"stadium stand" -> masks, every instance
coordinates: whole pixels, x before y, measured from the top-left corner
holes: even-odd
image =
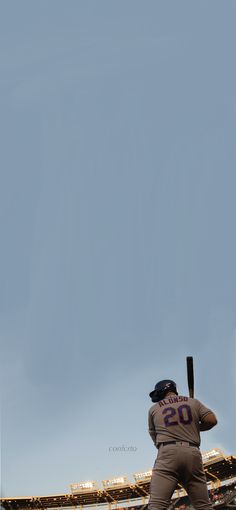
[[[85,482],[71,485],[71,493],[45,496],[33,496],[23,497],[1,498],[1,507],[5,510],[36,510],[57,509],[61,507],[67,508],[71,507],[75,508],[80,507],[80,510],[84,507],[99,506],[108,506],[109,510],[146,510],[148,501],[151,475],[151,470],[143,473],[138,473],[134,474],[135,483],[130,482],[126,476],[103,481],[103,487],[99,487],[97,482]],[[209,489],[209,495],[212,501],[214,508],[232,510],[236,508],[236,456],[225,456],[221,450],[215,449],[203,454],[203,458],[204,468]],[[175,492],[171,501],[170,510],[191,510],[192,508],[185,492],[180,485]],[[124,507],[119,506],[123,502]]]

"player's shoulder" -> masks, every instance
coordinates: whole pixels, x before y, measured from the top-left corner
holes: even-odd
[[[199,399],[193,398],[189,398],[189,403],[193,410],[194,408],[196,412],[202,414],[204,412],[209,412],[209,410]]]
[[[158,403],[154,403],[149,409],[149,414],[152,414],[158,407]]]
[[[185,399],[184,400],[188,401],[189,404],[195,406],[193,405],[198,406],[202,403],[197,399],[189,396],[188,396],[180,396]]]
[[[194,404],[197,406],[198,406],[202,404],[199,400],[195,398],[190,398],[189,396],[189,400]]]
[[[172,399],[178,404],[184,404],[189,405],[194,408],[197,409],[202,406],[202,404],[198,399],[185,395],[181,395],[183,394],[179,395],[178,395],[177,399]]]

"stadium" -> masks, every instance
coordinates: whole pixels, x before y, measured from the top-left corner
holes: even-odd
[[[1,507],[5,510],[25,510],[71,508],[75,509],[102,508],[110,510],[116,509],[121,510],[128,508],[131,510],[146,510],[149,498],[149,491],[151,475],[151,470],[134,473],[134,482],[130,481],[126,476],[103,480],[100,486],[96,481],[87,481],[79,483],[74,483],[70,485],[70,492],[66,494],[62,494],[43,496],[34,496],[7,498],[1,498]],[[209,492],[209,496],[214,508],[227,509],[236,509],[236,456],[232,455],[226,456],[222,450],[216,448],[202,454],[205,473]],[[191,506],[186,493],[182,487],[179,485],[171,500],[170,510],[191,510]]]

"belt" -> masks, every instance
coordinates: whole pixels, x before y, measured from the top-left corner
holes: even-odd
[[[160,448],[158,447],[163,446],[173,444],[181,446],[190,446],[199,448],[199,445],[197,445],[193,443],[185,441],[166,441],[168,442],[164,442],[158,443],[157,448]]]

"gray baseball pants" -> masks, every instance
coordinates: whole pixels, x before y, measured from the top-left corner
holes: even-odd
[[[186,491],[193,506],[196,510],[212,510],[212,506],[209,500],[207,485],[200,450],[196,447],[190,446],[183,443],[160,446],[157,457],[154,464],[150,486],[150,497],[148,507],[149,510],[166,510],[170,504],[171,497],[177,486],[178,482],[183,486]]]

